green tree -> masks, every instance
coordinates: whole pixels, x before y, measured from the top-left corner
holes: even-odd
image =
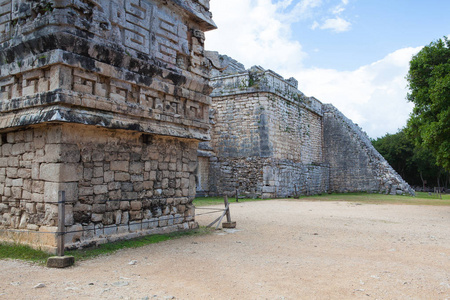
[[[372,143],[377,150],[402,177],[405,180],[412,185],[422,186],[423,188],[428,187],[443,186],[447,187],[449,173],[442,170],[442,168],[436,165],[436,159],[430,150],[419,145],[415,145],[414,141],[406,134],[406,128],[394,134],[387,134],[382,137],[372,141]]]
[[[412,159],[414,155],[414,145],[408,138],[403,130],[402,130],[394,134],[387,134],[382,137],[372,141],[372,143],[377,150],[389,163],[406,181],[412,184],[416,184],[416,171],[413,167]]]
[[[415,140],[416,144],[430,150],[436,158],[437,164],[450,172],[450,41],[445,37],[424,47],[418,54],[414,56],[410,62],[410,68],[407,77],[410,91],[407,99],[415,104],[414,108],[407,125],[408,134]]]

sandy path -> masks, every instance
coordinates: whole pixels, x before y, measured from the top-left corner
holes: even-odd
[[[113,255],[77,263],[75,267],[63,270],[49,269],[15,261],[0,261],[0,298],[9,299],[252,299],[450,299],[450,207],[403,206],[391,205],[358,205],[342,202],[265,201],[248,203],[232,203],[231,210],[232,218],[237,221],[239,231],[233,232],[220,231],[207,236],[189,237],[140,248],[121,251]],[[214,219],[214,215],[198,217],[199,223],[203,225]],[[43,288],[33,288],[39,283],[45,284]],[[135,264],[128,264],[135,259]]]

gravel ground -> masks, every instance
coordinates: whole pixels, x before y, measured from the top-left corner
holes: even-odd
[[[63,270],[47,268],[17,261],[0,261],[0,298],[5,299],[227,299],[450,299],[450,207],[438,207],[395,205],[360,205],[344,202],[276,201],[232,203],[231,208],[232,219],[237,221],[237,230],[221,230],[209,235],[183,238],[135,249],[122,250],[114,254],[83,262],[77,262],[76,266]],[[210,215],[197,218],[201,226],[209,223],[216,216]]]

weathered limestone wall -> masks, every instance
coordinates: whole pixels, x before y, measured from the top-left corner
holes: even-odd
[[[208,10],[208,1],[159,1],[137,0],[114,1],[92,0],[68,1],[3,1],[1,2],[0,19],[5,21],[0,29],[0,70],[1,128],[29,125],[49,121],[62,121],[149,132],[189,138],[208,139],[208,113],[210,100],[208,82],[209,72],[207,62],[202,54],[204,38],[203,30],[214,28]]]
[[[330,165],[330,191],[335,192],[379,192],[395,194],[409,194],[414,195],[414,191],[375,149],[371,143],[368,137],[360,128],[347,118],[331,104],[324,104],[324,153],[325,161]]]
[[[220,55],[216,52],[207,52],[207,57],[216,69],[211,83],[215,90],[211,94],[213,101],[210,122],[213,126],[211,133],[210,150],[207,143],[198,154],[202,159],[209,158],[210,168],[209,175],[209,194],[220,195],[238,190],[239,194],[251,197],[284,197],[288,196],[318,194],[328,192],[388,192],[394,194],[414,194],[414,192],[373,147],[366,134],[331,105],[324,104],[312,97],[307,97],[297,89],[298,83],[294,78],[284,79],[272,71],[255,66],[248,70],[241,64],[229,57]]]
[[[72,204],[67,205],[68,225],[76,229],[95,229],[66,239],[69,246],[114,239],[118,236],[132,237],[138,232],[149,233],[148,225],[153,230],[170,230],[194,226],[191,202],[195,189],[196,149],[199,141],[209,141],[209,112],[211,87],[208,86],[210,63],[204,56],[204,32],[215,28],[209,9],[209,0],[203,0],[0,0],[0,133],[3,137],[1,159],[8,164],[0,169],[5,178],[1,198],[4,228],[39,231],[46,226],[53,230],[57,216],[56,206],[47,202],[55,200],[58,190],[65,189]],[[54,247],[54,235],[49,234],[49,240],[29,243]],[[59,139],[54,139],[54,130],[60,133]],[[128,204],[114,200],[129,199]],[[140,220],[152,220],[141,224]]]
[[[187,229],[195,226],[192,200],[195,195],[195,177],[192,172],[196,169],[197,141],[137,133],[128,131],[116,131],[75,124],[56,124],[49,126],[39,126],[25,130],[6,133],[2,135],[0,165],[1,229],[31,230],[37,232],[56,232],[58,205],[58,190],[66,191],[66,231],[83,231],[66,235],[66,247],[76,247],[111,241],[121,238],[130,238],[138,235]],[[22,242],[49,249],[55,246],[54,239],[51,235],[29,233],[19,238]],[[9,239],[4,233],[1,237]]]
[[[211,134],[211,145],[217,156],[210,159],[211,170],[210,181],[210,194],[220,194],[234,192],[237,188],[240,194],[252,197],[280,197],[298,194],[321,193],[327,191],[328,168],[322,164],[322,120],[321,103],[313,98],[307,98],[296,89],[296,81],[286,81],[274,72],[255,67],[251,70],[231,75],[212,78],[212,84],[215,88],[212,95],[214,116],[213,121],[214,125]]]

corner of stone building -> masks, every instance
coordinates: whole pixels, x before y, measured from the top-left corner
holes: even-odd
[[[55,245],[54,237],[37,232],[56,230],[58,190],[66,190],[66,229],[84,232],[66,235],[66,245],[73,247],[137,236],[143,234],[196,227],[192,200],[195,195],[195,175],[197,146],[199,142],[209,140],[209,110],[210,106],[209,63],[204,56],[204,31],[216,28],[209,11],[209,0],[140,0],[137,7],[135,0],[53,1],[53,6],[43,9],[37,1],[3,1],[0,5],[0,114],[0,198],[1,225],[4,229],[23,230],[23,236],[46,236],[42,241],[28,238],[27,243],[51,247]]]

